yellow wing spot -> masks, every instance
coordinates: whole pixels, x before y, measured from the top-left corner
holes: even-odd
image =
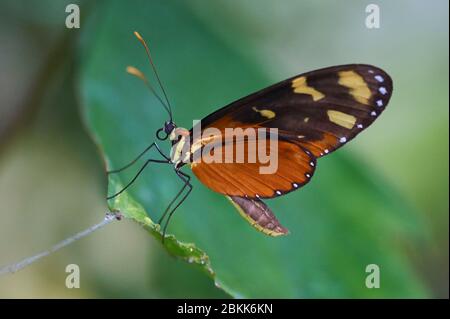
[[[329,120],[334,123],[340,126],[348,129],[352,129],[354,126],[356,121],[356,117],[353,116],[339,111],[333,110],[328,110],[327,113]]]
[[[339,79],[338,83],[341,85],[346,87],[350,89],[350,93],[355,100],[363,104],[369,104],[369,100],[372,94],[365,80],[360,75],[353,71],[342,71],[338,73]]]
[[[306,78],[307,77],[304,76],[297,78],[292,81],[292,89],[293,87],[295,93],[312,95],[313,101],[317,101],[325,97],[325,95],[312,87],[308,86],[306,82]]]
[[[266,109],[260,110],[255,107],[251,108],[256,112],[260,113],[261,115],[262,116],[267,118],[270,119],[274,118],[276,116],[275,112]]]

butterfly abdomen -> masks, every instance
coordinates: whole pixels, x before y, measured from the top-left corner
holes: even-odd
[[[267,235],[274,236],[278,236],[285,235],[289,233],[288,229],[287,229],[280,224],[273,213],[265,203],[258,199],[254,199],[235,196],[227,196],[227,197],[237,209],[241,216],[245,218],[253,227]]]

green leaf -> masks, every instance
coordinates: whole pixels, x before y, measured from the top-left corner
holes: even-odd
[[[194,191],[176,213],[169,227],[170,237],[164,244],[170,253],[197,264],[215,280],[216,284],[235,297],[425,297],[427,293],[411,262],[408,252],[414,253],[416,244],[423,239],[424,231],[417,216],[391,188],[371,173],[369,168],[344,156],[344,150],[319,161],[319,168],[313,181],[301,190],[268,202],[281,221],[292,233],[279,239],[268,237],[253,230],[235,211],[224,196],[212,192],[194,179]],[[80,89],[83,117],[109,168],[117,168],[127,163],[156,139],[154,133],[167,119],[167,114],[141,83],[124,72],[126,65],[133,65],[151,75],[144,51],[131,32],[138,30],[147,40],[173,106],[175,121],[180,126],[191,128],[193,119],[200,119],[217,108],[272,83],[263,76],[264,68],[244,58],[210,31],[192,12],[184,1],[161,2],[139,1],[133,2],[111,1],[94,9],[94,13],[84,25],[80,56]],[[141,224],[160,242],[159,226],[154,223],[181,186],[181,182],[167,165],[151,164],[128,191],[110,202],[111,207]],[[369,289],[365,287],[366,265],[375,263],[381,268],[381,289]],[[110,180],[109,195],[132,178],[143,161]],[[236,43],[245,43],[246,39],[235,33]],[[170,146],[166,143],[162,147],[168,153]],[[147,156],[157,157],[156,152]]]
[[[126,193],[124,193],[116,197],[110,202],[111,209],[121,212],[123,217],[132,219],[137,222],[152,235],[158,240],[162,242],[162,236],[160,228],[160,225],[154,223],[148,216],[144,208],[140,205],[130,196]],[[211,268],[208,256],[201,250],[192,244],[178,241],[172,234],[165,237],[164,242],[165,247],[171,254],[184,260],[190,263],[194,263],[201,266],[201,267],[209,276],[214,276],[214,272]],[[116,182],[114,178],[110,178],[109,188],[116,192],[122,189],[123,186],[120,183]]]

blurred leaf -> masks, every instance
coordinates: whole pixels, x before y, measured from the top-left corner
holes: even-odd
[[[405,250],[414,253],[418,242],[423,239],[423,230],[415,213],[384,183],[363,166],[342,156],[342,151],[318,162],[320,167],[313,181],[302,190],[269,202],[283,224],[290,229],[291,235],[281,238],[270,238],[254,231],[235,211],[224,197],[210,191],[194,179],[194,190],[173,218],[168,231],[177,236],[171,238],[168,251],[189,260],[191,256],[186,247],[193,248],[200,264],[204,261],[207,269],[212,268],[216,284],[235,297],[423,297],[427,294]],[[185,2],[177,1],[136,1],[132,2],[110,1],[107,5],[96,8],[95,13],[84,25],[81,52],[80,92],[82,99],[84,120],[103,154],[108,167],[117,168],[130,161],[154,140],[154,133],[167,119],[165,112],[138,81],[124,73],[125,67],[130,64],[149,71],[145,54],[132,33],[136,29],[147,39],[174,108],[175,120],[179,126],[192,127],[192,119],[200,119],[220,106],[270,84],[263,76],[263,68],[239,55],[236,50],[219,39],[191,13]],[[181,185],[171,168],[155,164],[146,170],[127,193],[112,201],[111,205],[142,224],[158,239],[158,227],[154,224]],[[365,285],[365,266],[374,263],[381,267],[381,289],[367,289]],[[139,168],[137,163],[135,167],[120,174],[120,179],[110,181],[110,193],[130,180]],[[239,34],[234,34],[237,43],[247,43]],[[192,247],[179,241],[196,243]],[[164,150],[169,151],[169,145],[164,145]]]

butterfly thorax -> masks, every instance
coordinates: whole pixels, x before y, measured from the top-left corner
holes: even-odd
[[[189,162],[190,158],[190,146],[189,148],[190,140],[190,134],[188,130],[184,128],[178,127],[170,133],[169,137],[172,142],[172,146],[170,154],[171,160],[175,167],[180,167],[184,164]]]

